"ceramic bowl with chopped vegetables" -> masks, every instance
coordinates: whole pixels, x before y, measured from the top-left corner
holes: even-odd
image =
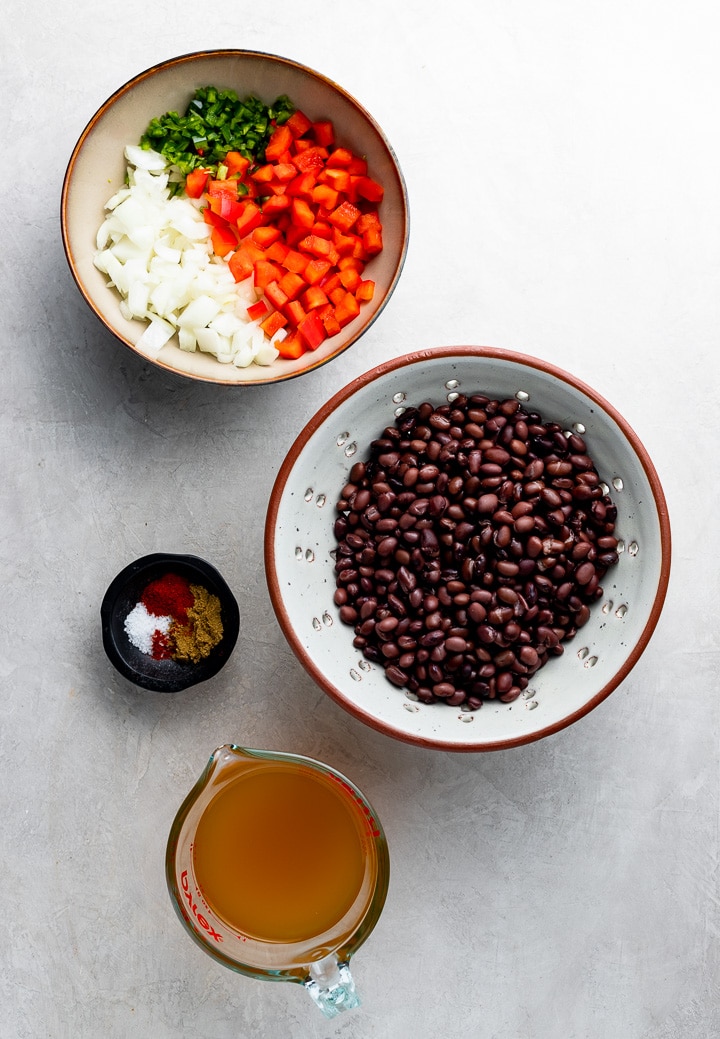
[[[71,272],[84,298],[104,325],[126,346],[161,367],[190,378],[230,385],[262,384],[294,377],[330,361],[358,340],[384,308],[400,276],[408,246],[409,223],[406,187],[394,152],[375,120],[353,97],[326,77],[289,59],[252,51],[225,50],[192,53],[152,67],[124,85],[103,104],[84,130],[72,154],[63,183],[61,214],[63,242]]]

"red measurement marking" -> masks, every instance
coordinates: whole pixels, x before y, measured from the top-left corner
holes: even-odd
[[[331,779],[341,786],[362,809],[366,817],[366,827],[367,831],[372,837],[380,837],[380,831],[369,807],[366,803],[347,782],[334,775],[330,775]]]
[[[199,911],[190,888],[187,869],[181,875],[181,884],[183,891],[184,897],[195,919],[202,928],[207,931],[209,936],[219,943],[223,941],[222,935],[218,934],[204,916]]]

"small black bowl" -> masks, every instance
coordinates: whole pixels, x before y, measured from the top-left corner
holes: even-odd
[[[117,670],[132,683],[149,690],[161,692],[177,692],[208,679],[218,673],[230,657],[239,633],[239,609],[235,598],[219,572],[206,561],[192,555],[153,554],[138,559],[120,572],[109,586],[101,606],[101,615],[103,646],[108,657]],[[147,585],[168,573],[174,573],[204,587],[220,599],[223,635],[217,646],[197,664],[169,659],[156,660],[140,651],[129,639],[124,627],[125,619],[139,601]]]

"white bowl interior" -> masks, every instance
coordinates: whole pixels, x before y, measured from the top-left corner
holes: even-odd
[[[288,640],[307,669],[336,701],[369,724],[398,738],[451,750],[495,749],[528,741],[557,730],[583,714],[605,698],[634,665],[655,626],[667,585],[669,565],[669,528],[663,495],[652,464],[629,426],[594,392],[540,361],[476,348],[462,356],[456,351],[430,351],[381,366],[382,375],[341,391],[311,422],[298,439],[278,477],[266,532],[266,568],[277,615]],[[608,571],[603,582],[604,595],[592,608],[590,621],[565,646],[565,652],[537,672],[523,696],[510,705],[489,700],[475,713],[443,704],[423,705],[389,683],[380,667],[365,660],[353,646],[353,630],[340,622],[335,604],[334,535],[335,506],[353,463],[363,457],[371,441],[393,422],[398,409],[427,401],[440,405],[457,393],[483,393],[503,400],[519,393],[544,419],[584,433],[589,452],[618,509],[616,533],[621,540],[619,563]]]
[[[104,205],[126,177],[125,145],[138,142],[151,119],[171,110],[183,111],[197,88],[210,85],[236,91],[241,98],[253,93],[268,104],[284,93],[312,120],[332,119],[338,140],[367,158],[371,175],[383,184],[385,193],[381,208],[384,248],[366,267],[367,277],[376,281],[375,298],[362,306],[360,314],[342,332],[296,360],[279,359],[268,367],[252,365],[245,369],[221,363],[207,353],[180,351],[176,337],[149,359],[166,368],[194,378],[223,383],[261,383],[292,376],[321,365],[351,345],[382,310],[400,274],[407,246],[408,229],[405,185],[394,155],[379,126],[357,101],[326,77],[287,59],[254,51],[213,51],[184,56],[152,68],[125,85],[103,105],[89,123],[74,150],[66,173],[62,202],[63,235],[68,260],[79,288],[98,316],[117,337],[134,349],[147,325],[143,321],[123,319],[119,309],[120,298],[93,264],[97,231],[103,219]]]

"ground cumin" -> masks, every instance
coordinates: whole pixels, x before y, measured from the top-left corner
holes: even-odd
[[[209,655],[212,650],[222,639],[223,629],[220,600],[205,588],[198,585],[190,585],[195,601],[187,610],[188,623],[184,625],[173,625],[170,632],[174,646],[173,658],[177,660],[196,663]]]

